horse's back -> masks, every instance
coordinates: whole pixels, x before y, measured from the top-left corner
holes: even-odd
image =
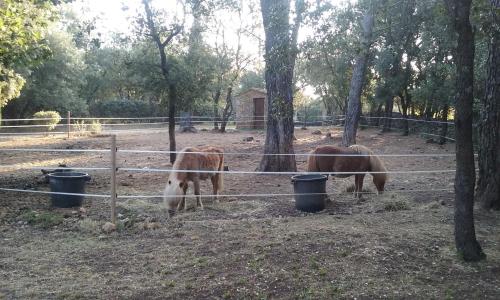
[[[194,173],[190,172],[178,172],[179,176],[184,177],[191,181],[193,177],[197,175],[200,179],[204,180],[211,176],[215,176],[218,174],[205,171],[218,171],[221,167],[223,160],[223,149],[211,146],[199,147],[201,148],[190,147],[183,148],[180,152],[178,157],[174,163],[173,169],[180,170],[198,170],[203,172]]]
[[[330,145],[325,145],[323,146],[319,146],[314,150],[312,151],[311,155],[315,156],[313,160],[316,165],[315,171],[324,172],[351,172],[366,171],[369,167],[369,158],[362,156],[355,156],[358,154],[357,149],[346,147],[338,147]],[[341,175],[337,174],[336,177],[347,177],[352,176],[349,174]]]
[[[308,171],[328,172],[332,172],[337,159],[339,157],[338,154],[342,154],[342,150],[338,147],[329,145],[325,145],[323,146],[319,146],[314,149],[310,154],[308,162]]]

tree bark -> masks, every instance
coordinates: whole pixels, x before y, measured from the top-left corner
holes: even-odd
[[[213,119],[214,130],[219,130],[219,114],[218,110],[219,102],[221,94],[221,90],[219,87],[213,97],[213,115],[214,121]]]
[[[223,133],[226,131],[226,127],[228,120],[229,117],[232,113],[233,106],[232,105],[232,93],[233,87],[229,86],[227,90],[226,99],[226,103],[222,114],[222,118],[220,128],[220,132]]]
[[[175,84],[169,84],[169,92],[168,96],[169,102],[168,101],[169,108],[168,115],[169,119],[168,121],[169,147],[170,152],[171,150],[170,157],[170,162],[173,164],[176,158],[176,153],[174,153],[176,150],[175,127],[175,113],[177,98],[177,90]]]
[[[478,150],[479,176],[476,192],[477,198],[483,208],[488,210],[491,209],[500,210],[500,70],[499,66],[500,62],[500,30],[496,26],[491,26],[492,31],[490,38],[488,61],[487,66],[488,66],[486,86],[486,91],[482,101],[481,116],[479,124],[479,152]],[[500,18],[495,12],[494,4],[492,2],[492,20],[494,24],[500,22]]]
[[[347,147],[356,143],[356,136],[359,120],[361,113],[361,97],[369,56],[369,51],[371,44],[371,40],[374,22],[373,9],[374,8],[370,7],[364,17],[362,25],[363,29],[363,35],[361,41],[361,50],[356,60],[351,81],[348,99],[347,111],[345,118],[345,123],[342,141],[342,146]]]
[[[265,60],[266,66],[265,75],[268,105],[267,118],[266,139],[263,158],[258,169],[262,171],[296,171],[296,163],[294,155],[268,155],[272,154],[294,154],[293,142],[294,131],[293,112],[293,71],[295,62],[297,33],[303,9],[298,6],[304,1],[296,1],[297,7],[301,9],[297,11],[295,26],[291,31],[289,23],[290,0],[260,0],[265,36]]]
[[[477,261],[483,259],[485,255],[476,239],[473,213],[474,199],[475,172],[472,133],[473,80],[474,54],[474,38],[469,18],[470,12],[471,0],[444,0],[454,24],[454,28],[458,35],[456,53],[457,79],[456,86],[457,90],[455,119],[456,133],[456,164],[455,187],[455,208],[454,212],[455,230],[455,245],[460,256],[466,261]]]
[[[442,120],[441,126],[439,143],[440,145],[444,145],[446,142],[446,138],[448,127],[448,123],[449,105],[447,104],[445,104],[443,108],[441,122]]]
[[[392,121],[393,103],[393,96],[389,96],[386,101],[385,104],[384,125],[382,131],[383,132],[389,132],[391,128]]]
[[[404,91],[400,96],[402,109],[403,123],[403,136],[407,136],[409,135],[409,131],[408,112],[408,108],[410,101],[410,95],[406,89],[406,87]]]

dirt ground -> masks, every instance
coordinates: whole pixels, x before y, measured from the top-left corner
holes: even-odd
[[[391,174],[384,195],[368,193],[358,200],[346,191],[354,178],[328,180],[327,189],[332,201],[323,212],[312,214],[296,211],[292,196],[226,197],[217,204],[205,198],[205,210],[193,209],[195,199],[189,199],[190,209],[167,221],[159,198],[150,199],[135,197],[118,199],[118,230],[109,234],[102,232],[102,225],[110,219],[109,198],[86,198],[83,210],[51,209],[48,195],[0,191],[0,299],[165,299],[205,298],[214,299],[265,299],[270,298],[293,299],[351,298],[360,299],[386,298],[455,299],[500,299],[500,214],[476,210],[476,231],[488,259],[478,263],[464,263],[458,257],[454,247],[453,232],[453,173],[415,173],[410,174]],[[16,137],[0,139],[0,187],[49,190],[37,170],[17,170],[29,166],[57,166],[60,162],[75,168],[109,166],[109,153],[5,152],[6,148],[109,149],[109,136],[66,138],[58,137]],[[170,168],[166,154],[136,154],[119,152],[124,149],[168,150],[168,137],[164,129],[117,134],[119,167],[150,168]],[[358,142],[381,154],[454,153],[454,145],[438,146],[416,136],[404,137],[397,133],[380,134],[374,128],[359,131]],[[177,135],[178,148],[211,144],[224,148],[226,152],[262,153],[264,132],[232,132],[224,134],[201,131]],[[289,175],[255,175],[227,174],[224,194],[236,195],[293,193]],[[167,173],[118,171],[118,196],[160,195],[168,177]],[[454,170],[454,156],[448,157],[382,157],[389,170]],[[316,128],[296,131],[295,153],[306,153],[319,144],[339,144],[342,132],[334,128],[321,128],[322,135],[311,134]],[[232,170],[255,170],[260,160],[258,155],[225,155],[225,164]],[[106,171],[88,171],[92,178],[86,188],[88,193],[109,194],[110,178]],[[297,156],[299,170],[305,170],[305,156]],[[370,175],[365,178],[366,191],[374,191]],[[212,194],[206,181],[202,186],[202,194]],[[334,139],[325,139],[324,134],[331,131]],[[255,137],[252,142],[242,141],[247,136]]]

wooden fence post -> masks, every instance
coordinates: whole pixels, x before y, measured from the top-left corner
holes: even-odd
[[[71,128],[71,113],[69,110],[67,113],[67,136],[68,140],[70,138]]]
[[[111,219],[113,224],[116,224],[116,200],[117,196],[116,189],[116,174],[117,170],[116,157],[117,150],[116,143],[116,135],[112,135],[111,138],[111,172]]]

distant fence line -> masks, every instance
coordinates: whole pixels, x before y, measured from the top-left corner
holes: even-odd
[[[115,133],[138,132],[146,130],[160,130],[165,129],[168,122],[157,122],[168,119],[168,117],[100,117],[95,118],[89,117],[71,117],[69,113],[67,118],[61,118],[61,122],[55,126],[54,131],[46,131],[42,129],[52,127],[55,125],[39,124],[29,124],[7,125],[0,126],[0,137],[31,135],[30,136],[52,134],[61,135],[65,134],[69,137],[71,133],[75,132],[78,134],[95,133],[95,129],[87,128],[93,124],[85,124],[86,121],[98,121],[99,131],[105,133]],[[454,135],[454,127],[450,128],[445,136],[424,131],[434,130],[424,124],[437,125],[443,125],[441,124],[453,125],[453,122],[446,122],[433,120],[413,119],[414,118],[361,116],[359,124],[360,128],[379,128],[385,124],[374,124],[372,120],[378,120],[391,119],[398,123],[391,122],[390,129],[397,130],[402,130],[404,126],[401,122],[405,122],[425,125],[423,128],[419,127],[409,126],[409,131],[427,136],[441,138],[451,141],[455,141],[455,139],[447,135]],[[316,116],[308,116],[304,119],[296,118],[294,122],[296,127],[311,126],[318,126],[343,127],[345,122],[344,115]],[[239,116],[238,119],[229,118],[226,124],[228,129],[235,128],[245,130],[252,130],[252,122],[256,120],[256,116]],[[221,119],[216,119],[210,116],[189,116],[189,124],[198,125],[209,124],[213,122],[221,123]],[[26,122],[43,121],[52,120],[48,118],[39,119],[35,118],[28,118],[26,119],[5,119],[1,120],[7,124],[14,122]],[[185,116],[176,116],[176,126],[183,126],[185,123]],[[128,127],[138,127],[140,128],[114,129],[114,127]],[[262,121],[266,121],[266,115],[257,119]],[[31,128],[36,130],[31,132],[22,130]],[[118,121],[124,121],[120,123],[115,123]],[[238,128],[241,124],[243,128]],[[23,131],[14,131],[18,129]]]

